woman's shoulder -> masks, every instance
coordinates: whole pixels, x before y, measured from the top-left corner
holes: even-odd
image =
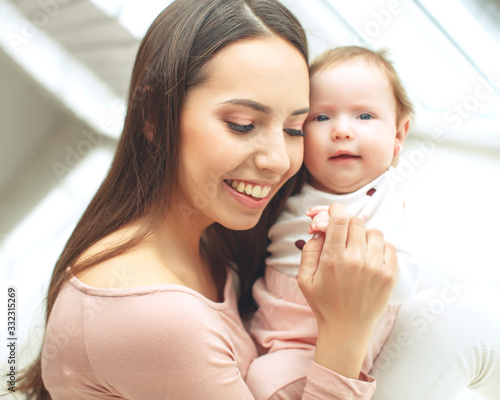
[[[146,244],[142,243],[112,258],[99,263],[92,267],[76,274],[76,278],[84,284],[95,288],[110,289],[129,288],[156,285],[159,284],[171,284],[184,285],[182,281],[170,270],[156,254],[154,250]],[[97,242],[80,255],[77,262],[81,262],[121,244],[132,237],[137,232],[137,228],[130,226],[116,231]]]
[[[108,289],[130,288],[155,285],[160,284],[175,284],[185,286],[183,282],[172,272],[167,268],[147,249],[133,249],[133,250],[102,262],[88,269],[76,274],[77,279],[86,285],[97,288]]]
[[[145,387],[166,390],[182,386],[185,376],[171,376],[179,371],[185,375],[188,371],[203,371],[211,367],[210,363],[216,356],[223,361],[230,358],[228,343],[228,329],[219,313],[227,308],[225,303],[213,304],[191,289],[177,285],[159,284],[155,286],[111,289],[88,287],[74,276],[63,286],[50,317],[44,344],[46,378],[52,387],[58,387],[61,375],[79,384],[82,378],[98,385],[105,380],[111,389],[115,388],[136,393],[128,398],[140,398]],[[126,275],[114,279],[127,279]],[[61,371],[62,365],[67,370]]]

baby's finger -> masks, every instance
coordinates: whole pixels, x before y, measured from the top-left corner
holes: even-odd
[[[327,227],[328,227],[329,217],[328,210],[325,210],[320,212],[314,216],[308,228],[308,233],[311,234],[315,232],[321,232],[326,233]]]
[[[319,205],[311,208],[307,211],[306,210],[306,215],[312,218],[323,211],[328,212],[328,206]]]
[[[321,232],[326,233],[328,226],[328,221],[320,221],[322,220],[316,222],[312,221],[308,228],[308,233],[311,234],[315,233],[316,232]]]
[[[330,217],[328,213],[328,211],[323,211],[318,214],[314,216],[311,222],[311,225],[315,224],[319,224],[323,223],[327,225],[329,221]]]

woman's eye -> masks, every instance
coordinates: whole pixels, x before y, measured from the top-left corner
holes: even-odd
[[[253,124],[243,125],[238,124],[227,121],[226,122],[227,126],[233,131],[239,133],[246,133],[254,129],[254,125]]]
[[[305,137],[306,135],[303,131],[295,129],[291,129],[287,128],[288,129],[283,129],[284,132],[291,136],[296,136]]]
[[[364,113],[365,114],[361,114],[358,118],[362,120],[369,120],[373,118],[370,114]]]
[[[315,120],[320,122],[329,120],[329,118],[325,115],[320,115],[316,117]]]

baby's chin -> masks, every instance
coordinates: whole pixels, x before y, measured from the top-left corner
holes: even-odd
[[[340,195],[349,194],[355,192],[360,189],[372,180],[364,182],[365,181],[358,182],[348,183],[341,185],[337,185],[330,182],[326,183],[317,181],[310,176],[307,181],[309,185],[318,190],[324,192],[336,195]]]

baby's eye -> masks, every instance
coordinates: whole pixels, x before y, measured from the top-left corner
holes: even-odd
[[[362,120],[369,120],[373,118],[372,115],[366,113],[362,113],[364,114],[361,114],[358,118]]]
[[[325,115],[320,115],[316,117],[315,120],[320,122],[329,120],[329,118]]]
[[[291,136],[296,136],[305,137],[306,135],[303,131],[295,129],[290,129],[286,128],[288,129],[283,129],[284,132]]]
[[[253,124],[243,125],[238,124],[227,121],[226,122],[227,126],[233,131],[239,133],[246,133],[254,129],[254,125]]]

